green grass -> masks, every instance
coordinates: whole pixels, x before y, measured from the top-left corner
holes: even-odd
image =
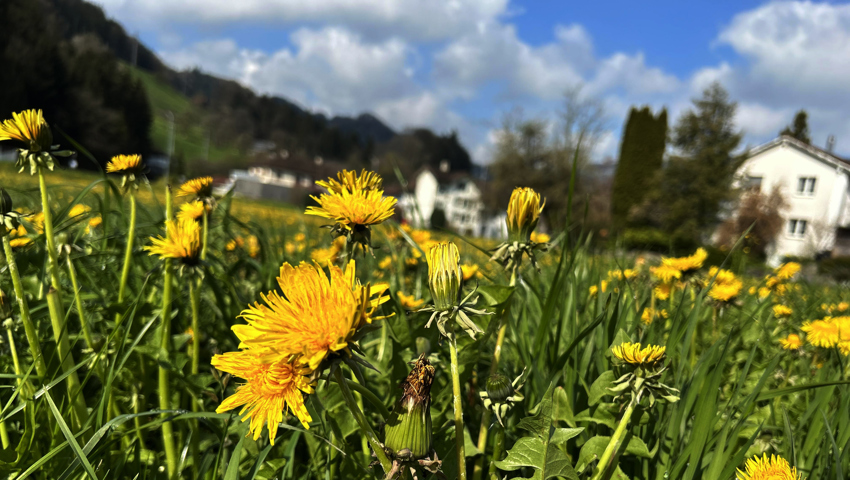
[[[192,104],[191,100],[157,78],[153,74],[128,66],[135,77],[141,80],[147,92],[153,115],[151,134],[154,147],[163,152],[168,152],[169,128],[168,111],[175,116],[174,146],[176,155],[182,154],[188,162],[199,159],[205,159],[211,162],[236,161],[244,157],[245,152],[236,145],[230,144],[221,144],[214,138],[208,141],[208,130],[205,126],[208,122],[207,114],[202,108]]]
[[[489,259],[484,243],[454,238],[461,248],[461,263],[479,265],[481,276],[466,282],[465,293],[477,288],[478,306],[495,315],[472,316],[485,334],[458,339],[467,456],[462,467],[456,457],[448,344],[424,314],[403,303],[402,293],[430,302],[427,265],[417,250],[448,234],[404,231],[390,222],[374,228],[375,254],[357,257],[357,277],[362,284],[387,283],[391,299],[377,312],[388,317],[361,328],[355,350],[378,371],[338,362],[346,379],[360,378],[353,389],[366,420],[380,437],[387,410],[400,398],[399,382],[411,371],[408,363],[424,352],[437,371],[430,394],[434,447],[447,478],[457,478],[461,467],[471,475],[477,461],[500,478],[592,478],[614,432],[624,433],[610,468],[597,478],[731,480],[747,459],[763,453],[783,455],[809,479],[841,478],[850,468],[850,386],[846,377],[848,363],[839,346],[827,348],[806,343],[798,350],[784,350],[777,340],[801,331],[802,323],[829,315],[822,306],[850,300],[847,288],[797,278],[761,298],[748,289],[765,285],[764,272],[734,265],[745,286],[733,302],[719,303],[708,298],[709,264],[685,277],[670,298],[662,300],[652,292],[657,283],[650,270],[658,261],[641,262],[635,254],[597,248],[584,236],[555,235],[549,251],[538,252],[539,272],[525,261],[515,288],[508,286],[508,275]],[[128,234],[127,204],[96,175],[64,171],[48,173],[58,245],[64,245],[60,262],[64,324],[89,416],[78,428],[48,310],[45,238],[33,232],[33,243],[14,252],[49,374],[37,379],[6,263],[0,265],[0,290],[8,295],[3,312],[9,319],[0,350],[0,403],[7,446],[0,453],[0,472],[12,479],[23,473],[37,479],[116,478],[164,479],[163,422],[171,422],[181,478],[297,479],[382,478],[339,387],[324,364],[315,374],[315,392],[304,398],[312,419],[307,430],[287,412],[273,446],[264,431],[256,441],[234,413],[214,411],[244,381],[210,368],[213,355],[240,349],[232,326],[245,324],[240,312],[277,288],[282,263],[310,262],[317,250],[332,246],[323,220],[303,215],[299,208],[220,198],[210,220],[209,259],[201,265],[198,329],[188,334],[193,318],[189,284],[198,280],[186,269],[174,278],[172,329],[164,332],[170,348],[162,349],[163,262],[142,249],[163,232],[162,183],[141,199],[126,300],[118,302],[117,289]],[[679,399],[643,396],[629,423],[621,422],[630,397],[615,397],[615,380],[636,371],[615,360],[610,349],[629,340],[666,347],[665,370],[654,380],[677,390]],[[508,321],[499,370],[511,379],[526,371],[522,395],[502,416],[505,428],[493,423],[485,451],[475,448],[486,409],[480,398],[491,364],[501,319]],[[39,211],[35,178],[0,168],[0,182],[14,186],[14,203]],[[86,346],[67,260],[68,253],[78,275],[80,300],[94,340]],[[166,412],[160,409],[158,369],[167,371],[171,395]],[[200,346],[200,373],[190,372],[191,340]],[[66,212],[78,201],[93,209],[82,217],[68,220]],[[640,318],[649,305],[668,313],[648,325]],[[794,309],[791,318],[776,318],[771,308],[778,303]],[[16,375],[7,334],[14,340],[22,372]],[[626,280],[608,272],[631,267],[638,273]],[[102,216],[104,224],[86,233],[87,219]],[[91,367],[96,355],[102,356],[101,367]]]

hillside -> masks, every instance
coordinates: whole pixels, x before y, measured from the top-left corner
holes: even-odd
[[[311,160],[317,156],[356,168],[373,163],[375,156],[388,156],[407,173],[425,164],[437,165],[447,159],[454,169],[470,170],[469,155],[454,133],[439,134],[423,128],[397,133],[369,112],[352,117],[336,116],[330,118],[308,110],[284,98],[258,94],[235,81],[220,78],[195,69],[177,72],[166,65],[146,46],[126,33],[120,24],[108,18],[100,7],[84,0],[3,0],[0,4],[0,96],[0,117],[28,108],[42,108],[62,143],[83,145],[100,165],[117,153],[139,152],[145,156],[169,152],[169,132],[173,114],[174,137],[172,171],[186,173],[224,173],[230,168],[250,164],[255,145],[272,145],[279,151],[286,150],[292,158]],[[92,162],[82,161],[82,167],[93,167]]]

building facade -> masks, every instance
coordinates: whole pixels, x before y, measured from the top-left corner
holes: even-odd
[[[769,264],[779,264],[785,256],[812,257],[831,254],[838,255],[847,250],[847,237],[845,233],[850,224],[850,162],[829,151],[812,146],[788,136],[782,136],[752,150],[738,171],[737,185],[746,189],[768,192],[778,186],[789,207],[783,212],[784,224],[782,230],[767,251]]]
[[[435,212],[439,211],[444,215],[445,225],[452,230],[464,235],[475,236],[482,236],[485,232],[486,219],[484,215],[484,207],[481,190],[469,175],[463,174],[450,175],[445,172],[435,172],[428,167],[419,171],[415,176],[409,191],[399,196],[398,206],[402,212],[403,218],[417,228],[431,228]]]

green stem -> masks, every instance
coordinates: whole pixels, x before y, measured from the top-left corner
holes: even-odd
[[[171,334],[171,319],[173,272],[171,259],[164,259],[164,273],[161,318],[162,316],[160,347],[160,354],[165,356],[164,360],[168,360],[170,356]],[[167,464],[168,478],[176,478],[177,468],[177,453],[175,448],[173,426],[171,422],[167,420],[162,423],[162,432]],[[163,410],[169,410],[171,406],[170,397],[169,374],[168,370],[161,362],[158,371],[159,407]],[[166,189],[166,222],[171,221],[173,217],[173,206],[170,184]],[[165,420],[169,414],[163,413],[161,417]]]
[[[598,480],[610,478],[611,467],[614,467],[611,464],[615,455],[619,449],[623,439],[626,433],[633,413],[637,404],[634,396],[626,408],[621,420],[618,425],[597,466],[598,469],[592,480]]]
[[[97,356],[90,326],[87,321],[84,311],[81,296],[80,289],[76,273],[70,254],[68,254],[66,260],[67,265],[72,284],[74,290],[75,304],[86,344],[87,348],[93,350]]]
[[[505,429],[497,424],[496,426],[496,430],[494,434],[494,441],[492,459],[490,463],[488,472],[491,479],[498,479],[497,470],[496,472],[495,462],[502,460],[504,449]]]
[[[368,441],[379,461],[385,473],[389,472],[392,468],[392,462],[386,454],[377,436],[373,430],[369,425],[365,416],[358,406],[350,389],[342,373],[341,368],[337,368],[334,373],[335,381],[340,387],[345,401],[349,409],[353,414],[362,434],[366,437]]]
[[[38,169],[39,182],[44,220],[44,232],[46,240],[49,262],[49,266],[52,286],[57,292],[61,292],[61,286],[58,267],[58,253],[56,249],[53,229],[52,218],[47,190],[46,181],[42,168]],[[64,319],[64,312],[60,301],[57,305],[60,310]]]
[[[30,316],[30,312],[16,262],[8,236],[3,236],[3,243],[6,260],[12,281],[16,297],[20,310],[20,314],[32,357],[35,364],[36,371],[42,381],[46,381],[47,377],[47,368],[41,350],[38,335]]]
[[[200,296],[202,279],[189,279],[190,293],[190,303],[192,316],[191,321],[192,334],[191,343],[191,374],[196,376],[199,372],[200,356],[200,329],[199,325],[200,305]],[[192,465],[193,477],[197,478],[200,465],[200,444],[198,423],[197,419],[192,420],[193,430],[191,440]],[[191,396],[191,411],[196,412],[201,411],[200,398],[193,394]]]
[[[489,427],[491,420],[492,413],[489,409],[485,409],[482,416],[477,447],[482,454],[476,462],[474,466],[473,475],[473,480],[480,480],[483,474]],[[502,348],[508,327],[512,301],[512,297],[508,299],[501,316],[499,329],[494,350],[489,374],[493,375],[497,373],[501,355]],[[515,288],[517,276],[515,268],[511,275],[509,286]]]
[[[454,330],[454,319],[450,319],[448,323],[450,327],[450,335],[449,339],[452,385],[456,446],[458,458],[458,480],[465,480],[467,479],[465,456],[464,433],[464,428],[462,406],[462,395],[460,383],[457,345],[456,336]]]
[[[47,299],[49,314],[63,373],[71,372],[66,378],[69,400],[74,410],[74,418],[75,428],[78,432],[86,421],[88,414],[84,396],[81,391],[81,385],[76,371],[72,371],[75,365],[64,323],[64,317],[60,315],[59,296],[57,291],[51,288],[48,292]]]
[[[129,194],[130,206],[130,217],[128,230],[126,238],[126,243],[123,267],[120,279],[118,294],[118,303],[121,304],[124,300],[129,273],[131,265],[133,246],[135,237],[136,221],[136,200],[134,195],[131,191]]]
[[[202,220],[202,248],[200,256],[201,261],[206,260],[207,256],[208,246],[209,217],[209,215],[205,205]]]

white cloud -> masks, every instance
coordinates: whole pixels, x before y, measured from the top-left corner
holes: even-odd
[[[410,40],[438,40],[453,37],[474,27],[479,23],[492,20],[506,13],[508,0],[176,0],[97,0],[110,15],[124,22],[156,28],[164,24],[189,24],[216,25],[249,22],[288,26],[317,25],[332,25],[343,26],[372,38],[400,36]]]
[[[360,36],[342,28],[328,27],[320,30],[301,29],[290,35],[294,47],[267,54],[257,50],[239,48],[235,42],[230,39],[200,42],[183,49],[161,53],[164,59],[177,68],[201,67],[206,71],[234,79],[261,92],[285,96],[311,107],[339,114],[351,114],[372,110],[378,105],[390,101],[399,101],[420,92],[419,88],[412,78],[412,72],[408,62],[412,51],[405,42],[397,39],[389,39],[374,43],[365,42]],[[401,112],[395,112],[395,118],[401,120],[403,116]]]
[[[743,129],[747,134],[759,137],[771,137],[776,136],[783,127],[788,124],[794,113],[792,109],[773,109],[757,103],[740,102],[737,109],[735,121],[737,127]]]

